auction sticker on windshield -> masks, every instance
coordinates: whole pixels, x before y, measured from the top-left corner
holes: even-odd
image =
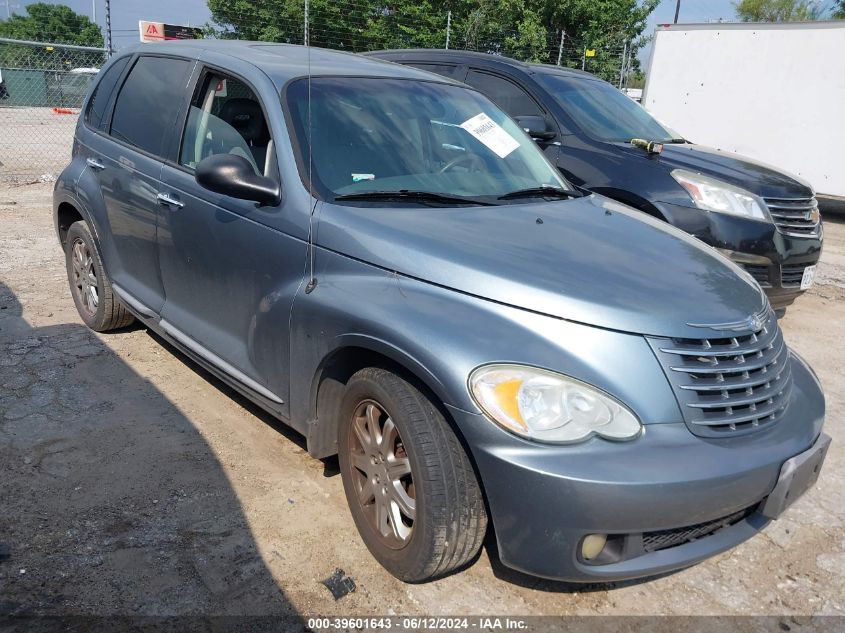
[[[504,129],[491,119],[484,113],[480,113],[459,125],[486,146],[498,156],[503,159],[520,146],[519,142],[509,134]]]

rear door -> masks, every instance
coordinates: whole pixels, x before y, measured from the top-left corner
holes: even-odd
[[[184,344],[265,399],[265,405],[286,415],[289,363],[289,320],[292,301],[303,279],[306,256],[306,236],[295,224],[295,219],[307,214],[308,205],[296,209],[283,188],[283,203],[277,207],[268,207],[205,190],[195,182],[195,168],[205,157],[228,152],[245,158],[257,173],[281,182],[275,145],[278,140],[288,144],[286,127],[277,125],[281,114],[277,92],[272,88],[274,102],[261,100],[258,89],[241,75],[207,66],[199,71],[183,130],[162,173],[163,184],[173,203],[167,205],[159,229],[161,273],[167,299],[162,312],[162,327]],[[276,107],[276,128],[266,108]],[[265,76],[255,72],[254,80],[270,82]]]
[[[113,101],[110,112],[97,114],[99,119],[96,133],[87,135],[85,145],[87,168],[97,175],[106,212],[106,225],[101,236],[101,245],[106,269],[119,294],[155,312],[159,311],[164,303],[164,288],[160,277],[156,236],[157,222],[161,207],[158,197],[161,187],[162,152],[171,136],[184,100],[184,93],[193,62],[185,59],[143,55],[131,61],[131,67]],[[98,105],[95,93],[92,106]]]

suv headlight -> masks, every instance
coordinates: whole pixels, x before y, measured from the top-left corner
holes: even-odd
[[[643,429],[640,421],[630,410],[607,394],[576,379],[549,371],[522,365],[496,364],[481,366],[473,371],[468,381],[472,396],[487,417],[509,431],[528,439],[550,443],[571,443],[585,440],[595,435],[612,440],[627,440],[637,438]]]
[[[748,191],[725,182],[682,169],[676,169],[671,172],[671,176],[688,192],[697,207],[716,212],[746,217],[759,220],[770,221],[765,204],[759,197]]]

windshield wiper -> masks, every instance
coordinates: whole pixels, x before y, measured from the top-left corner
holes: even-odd
[[[542,186],[513,191],[497,197],[501,200],[534,197],[547,197],[566,198],[566,199],[583,197],[585,194],[579,191],[547,186]]]
[[[338,201],[349,200],[376,200],[392,201],[390,200],[409,201],[437,202],[447,204],[459,204],[489,206],[494,205],[491,202],[463,196],[451,195],[434,192],[408,190],[400,190],[396,191],[372,191],[337,195],[334,199]]]
[[[686,139],[682,138],[671,138],[663,141],[661,141],[665,144],[685,144],[689,142]]]

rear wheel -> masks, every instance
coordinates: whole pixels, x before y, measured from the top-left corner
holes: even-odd
[[[103,332],[128,326],[134,321],[134,317],[119,301],[114,295],[108,278],[105,273],[101,258],[90,230],[84,221],[76,221],[68,229],[65,247],[67,271],[71,293],[78,312],[87,326],[96,331]]]
[[[339,430],[339,460],[346,495],[353,518],[364,542],[377,560],[396,577],[407,582],[418,582],[444,575],[468,563],[479,552],[486,529],[487,519],[480,488],[471,464],[461,444],[437,407],[413,385],[390,371],[378,368],[367,368],[356,373],[348,382],[342,403]]]

